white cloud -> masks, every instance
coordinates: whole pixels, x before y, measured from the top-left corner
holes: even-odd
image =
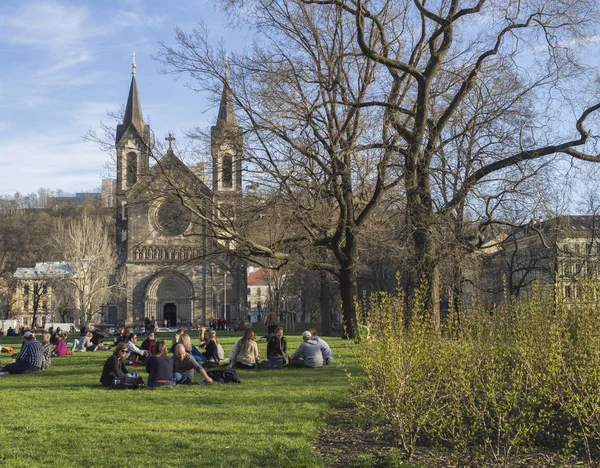
[[[79,6],[53,1],[23,2],[19,8],[7,14],[0,15],[0,26],[4,31],[0,40],[10,44],[36,47],[54,54],[63,54],[70,51],[75,52],[85,47],[86,40],[101,33],[100,29],[96,28],[88,20],[90,13],[89,9],[84,6]]]

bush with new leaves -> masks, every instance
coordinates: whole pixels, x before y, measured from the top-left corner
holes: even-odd
[[[443,325],[441,332],[434,327],[418,296],[408,305],[403,294],[374,296],[360,307],[360,322],[368,322],[374,341],[357,343],[358,359],[367,379],[354,379],[356,385],[355,400],[360,409],[369,413],[395,432],[399,445],[410,459],[419,441],[435,444],[459,457],[483,457],[498,463],[508,463],[524,452],[541,446],[567,458],[584,458],[589,465],[599,458],[600,434],[600,312],[593,299],[598,285],[587,285],[579,302],[569,303],[535,287],[529,300],[508,300],[491,311],[479,306],[461,313],[460,326]],[[447,324],[458,323],[450,317]]]

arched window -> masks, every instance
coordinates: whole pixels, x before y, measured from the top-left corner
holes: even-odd
[[[233,159],[231,155],[225,155],[222,160],[223,167],[222,168],[222,179],[223,187],[227,188],[231,188],[233,185]]]
[[[132,152],[127,154],[126,174],[126,178],[128,187],[130,187],[136,183],[137,179],[137,174],[138,170],[137,163],[137,154]]]

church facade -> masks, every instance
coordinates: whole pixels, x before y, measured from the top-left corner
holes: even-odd
[[[246,264],[231,255],[211,237],[205,220],[207,216],[219,216],[217,212],[235,204],[242,197],[242,135],[234,114],[231,93],[226,83],[224,87],[217,121],[211,132],[212,183],[208,187],[203,165],[187,166],[174,153],[169,134],[169,149],[161,157],[154,152],[151,128],[144,122],[135,73],[132,77],[123,123],[117,126],[116,143],[117,168],[115,194],[117,241],[122,273],[125,277],[125,298],[122,303],[106,307],[103,319],[109,323],[139,323],[147,318],[172,327],[186,324],[203,325],[212,319],[225,318],[230,325],[246,319]]]

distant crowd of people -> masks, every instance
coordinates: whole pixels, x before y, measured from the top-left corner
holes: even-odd
[[[41,341],[36,340],[34,333],[30,331],[24,332],[21,350],[14,357],[13,361],[0,368],[0,374],[21,374],[41,371],[50,368],[52,357],[61,357],[73,352],[93,352],[99,350],[113,350],[111,356],[105,361],[100,379],[103,386],[112,386],[119,380],[136,374],[129,371],[127,367],[145,366],[148,376],[148,387],[172,386],[191,383],[198,373],[205,384],[213,383],[206,370],[221,367],[232,369],[279,368],[284,366],[314,368],[329,364],[333,357],[330,347],[323,339],[319,338],[315,329],[302,332],[302,344],[290,355],[283,327],[271,326],[267,317],[268,334],[264,338],[267,343],[267,356],[265,361],[259,353],[255,331],[247,327],[242,337],[234,345],[227,360],[215,329],[201,329],[198,348],[193,344],[190,335],[179,329],[172,337],[170,346],[163,340],[157,340],[155,331],[152,327],[143,342],[138,344],[138,335],[125,327],[121,328],[113,344],[105,345],[103,334],[82,329],[80,337],[74,340],[70,351],[67,344],[67,335],[59,330],[53,332],[49,330],[42,332]]]

